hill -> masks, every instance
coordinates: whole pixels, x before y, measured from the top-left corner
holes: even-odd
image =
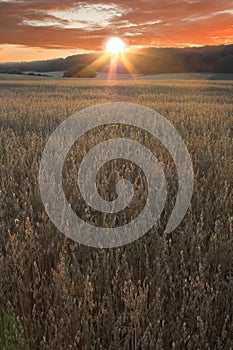
[[[130,50],[124,54],[125,59],[119,59],[117,70],[121,73],[127,73],[125,62],[129,62],[135,73],[144,74],[179,73],[188,73],[192,72],[209,73],[233,73],[233,45],[223,45],[219,46],[211,46],[187,48],[145,48]],[[47,72],[58,71],[66,71],[79,64],[89,65],[103,56],[103,52],[76,55],[63,58],[50,60],[26,62],[17,62],[0,64],[0,72],[12,70],[16,70],[21,72],[26,71]],[[105,72],[109,69],[110,57],[107,57],[94,67],[96,71]]]

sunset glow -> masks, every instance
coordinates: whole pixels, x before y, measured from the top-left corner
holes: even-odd
[[[0,62],[15,61],[64,57],[77,53],[89,52],[103,49],[103,44],[107,39],[112,37],[125,38],[129,47],[185,47],[229,44],[233,43],[233,7],[232,0],[180,0],[176,1],[166,0],[162,2],[139,0],[120,0],[111,2],[104,0],[100,1],[77,2],[69,0],[65,2],[49,0],[45,1],[31,0],[0,0],[0,11],[1,15],[0,30]],[[114,54],[125,51],[122,42],[114,43],[109,41],[107,50]]]
[[[106,48],[107,52],[108,52],[114,55],[117,55],[121,53],[125,52],[126,48],[126,46],[123,40],[117,37],[112,37],[114,38],[109,39],[106,44]]]

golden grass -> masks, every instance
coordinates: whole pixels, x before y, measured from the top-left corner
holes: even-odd
[[[0,245],[0,349],[123,349],[232,349],[232,266],[233,250],[232,239],[233,229],[231,205],[232,191],[232,119],[233,87],[231,82],[184,81],[180,82],[126,81],[109,82],[46,80],[0,81],[1,198],[0,205],[1,228]],[[191,206],[182,223],[170,237],[163,236],[163,228],[170,209],[165,210],[162,221],[141,239],[125,247],[109,250],[99,250],[82,246],[67,239],[55,228],[46,215],[39,193],[38,182],[38,169],[43,148],[51,133],[60,122],[76,111],[91,105],[113,101],[127,101],[147,106],[161,113],[173,123],[185,141],[193,159],[195,178],[195,186]],[[162,149],[159,158],[164,161],[172,198],[175,198],[176,184],[174,180],[174,168]],[[70,152],[65,169],[67,191],[71,190],[74,178],[66,176],[72,172],[69,161],[79,156]]]

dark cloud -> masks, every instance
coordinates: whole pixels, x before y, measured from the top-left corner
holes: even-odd
[[[71,49],[85,49],[89,50],[100,49],[106,36],[117,35],[127,38],[129,44],[137,45],[172,46],[190,44],[216,44],[233,42],[233,5],[232,0],[166,0],[162,1],[152,0],[121,0],[110,3],[106,0],[96,0],[81,2],[69,0],[65,1],[45,0],[24,0],[20,1],[0,2],[0,44],[8,44],[23,45],[31,47]],[[107,6],[112,6],[108,24],[101,25],[101,20],[91,23],[88,28],[89,18],[79,18],[79,28],[69,28],[70,23],[69,12],[76,8],[83,9],[88,6],[89,10],[92,5],[95,11],[94,5],[103,5],[103,10],[108,11]],[[67,18],[59,18],[52,13],[56,11],[67,11]]]

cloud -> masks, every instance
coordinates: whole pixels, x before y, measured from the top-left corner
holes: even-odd
[[[64,1],[48,0],[36,0],[4,1],[0,0],[0,11],[1,15],[0,30],[0,44],[10,44],[51,49],[81,49],[92,50],[101,48],[106,37],[113,35],[117,35],[127,38],[129,44],[147,46],[174,46],[194,44],[198,45],[228,43],[233,42],[233,7],[232,0],[166,0],[162,2],[158,0],[114,0],[110,3],[106,0],[94,0],[82,2],[71,0]]]

